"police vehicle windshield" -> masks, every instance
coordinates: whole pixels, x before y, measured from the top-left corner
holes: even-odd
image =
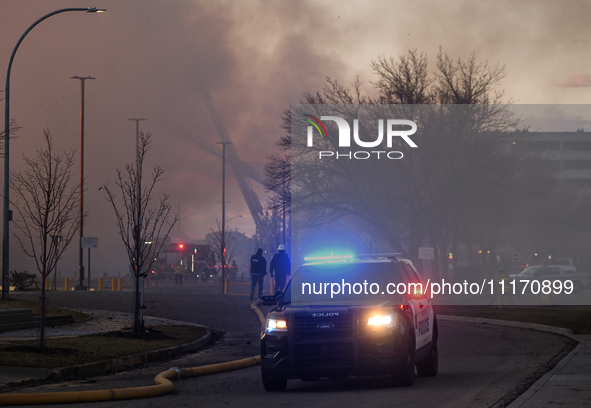
[[[356,305],[401,304],[404,297],[395,290],[397,284],[402,282],[395,262],[383,260],[365,260],[361,262],[321,262],[302,265],[294,274],[284,294],[283,303],[290,303],[296,305]]]

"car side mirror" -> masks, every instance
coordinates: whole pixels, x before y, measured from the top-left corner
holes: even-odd
[[[283,297],[283,292],[282,291],[278,291],[271,295],[261,296],[262,303],[263,305],[268,306],[273,306],[277,304]]]
[[[410,299],[417,300],[423,300],[428,298],[427,294],[411,294],[413,295],[409,295]]]
[[[411,299],[416,300],[420,300],[427,299],[428,297],[428,293],[427,288],[424,288],[423,286],[422,291],[417,288],[415,290],[413,293],[408,293],[408,297]]]

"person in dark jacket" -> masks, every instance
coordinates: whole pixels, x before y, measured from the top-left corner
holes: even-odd
[[[183,278],[184,268],[179,262],[179,264],[175,266],[173,274],[175,279],[175,286],[179,286],[179,282],[180,282],[180,286],[183,286]]]
[[[250,263],[250,270],[251,282],[250,297],[251,301],[253,299],[255,286],[258,285],[258,298],[262,297],[264,277],[266,274],[267,267],[267,263],[266,259],[262,256],[263,251],[260,247],[255,254],[251,256]]]
[[[287,281],[287,277],[291,275],[291,266],[289,257],[286,253],[285,246],[284,244],[280,244],[278,248],[278,253],[274,255],[271,261],[269,270],[271,278],[275,277],[275,291],[283,291],[285,287]]]

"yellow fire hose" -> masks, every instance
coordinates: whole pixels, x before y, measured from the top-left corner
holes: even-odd
[[[251,308],[257,315],[258,316],[261,323],[261,325],[265,325],[266,321],[266,318],[262,311],[260,310],[258,306],[263,303],[261,299],[258,299],[250,305]]]
[[[23,405],[56,404],[124,400],[159,396],[169,394],[175,389],[171,380],[200,376],[249,367],[260,364],[260,355],[248,358],[198,367],[184,368],[171,368],[158,374],[154,379],[155,385],[129,388],[102,390],[26,394],[0,394],[0,405]],[[258,307],[263,301],[257,300],[251,305],[251,309],[257,314],[261,323],[265,324],[265,317]]]
[[[110,401],[151,397],[165,395],[173,391],[174,386],[171,380],[198,376],[249,367],[260,363],[260,355],[244,359],[192,368],[172,368],[158,374],[154,379],[155,385],[129,388],[104,390],[47,393],[25,394],[0,394],[0,405],[23,405],[73,403],[87,402]]]

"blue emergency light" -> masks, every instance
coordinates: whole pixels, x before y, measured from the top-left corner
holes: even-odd
[[[316,256],[312,256],[304,257],[305,262],[306,261],[331,261],[352,260],[353,258],[353,254],[333,255],[332,253],[329,255]]]

